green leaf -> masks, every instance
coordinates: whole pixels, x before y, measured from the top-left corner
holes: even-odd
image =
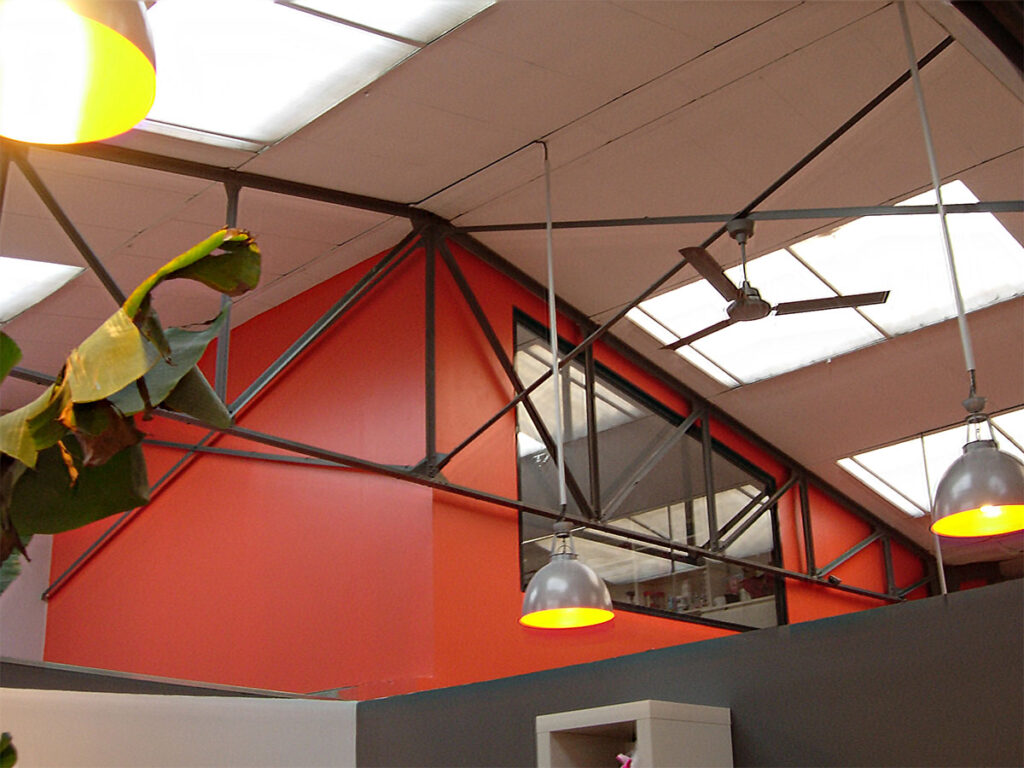
[[[89,402],[104,399],[127,386],[150,370],[159,358],[156,349],[146,341],[126,311],[122,307],[69,355],[65,369],[65,380],[71,388],[73,402]]]
[[[79,469],[78,481],[72,486],[58,446],[40,452],[35,471],[25,471],[14,487],[9,513],[12,524],[20,534],[56,533],[80,527],[113,514],[137,507],[147,502],[149,492],[142,446],[136,445],[123,449],[101,466],[83,466],[82,449],[74,437],[69,435],[64,441]]]
[[[20,361],[22,354],[16,343],[7,334],[0,331],[0,382],[4,379],[15,365]]]
[[[260,252],[255,242],[249,239],[245,241],[227,241],[222,245],[223,253],[213,253],[208,257],[176,272],[170,277],[196,280],[224,294],[231,296],[239,296],[256,287],[260,279],[261,265]]]
[[[21,560],[22,556],[21,552],[15,549],[5,558],[0,566],[0,593],[1,595],[21,572],[22,564]],[[23,542],[23,546],[27,547],[32,536],[27,536]],[[3,744],[0,744],[0,751],[2,751]]]
[[[159,360],[144,377],[150,401],[153,406],[162,403],[191,369],[198,363],[210,342],[217,336],[226,318],[226,313],[222,313],[209,327],[200,331],[189,331],[177,328],[167,329],[166,335],[170,350],[170,363],[165,360]],[[139,413],[146,408],[136,385],[132,384],[109,397],[110,401],[125,414]]]
[[[193,368],[181,380],[164,402],[165,406],[173,410],[193,416],[211,427],[226,428],[233,424],[232,416],[198,368]]]
[[[38,451],[29,422],[49,407],[55,387],[51,386],[33,402],[14,411],[0,416],[0,452],[13,457],[30,467],[35,467]]]
[[[17,763],[17,752],[12,742],[12,738],[10,733],[4,732],[0,738],[0,768],[11,768]]]
[[[239,250],[249,253],[247,258],[237,262],[229,259],[229,264],[235,269],[241,269],[251,278],[252,262],[256,263],[256,280],[259,276],[259,251],[249,234],[238,229],[222,229],[169,262],[148,278],[128,298],[122,307],[130,318],[134,318],[148,295],[160,282],[167,279],[207,258],[216,249],[222,247],[229,253]],[[217,289],[217,283],[225,282],[225,275],[212,276],[197,268],[184,276],[199,280]],[[231,290],[238,291],[230,295],[243,293],[255,284],[242,289],[242,285],[245,281],[236,276],[237,285]],[[221,270],[213,269],[215,274]]]

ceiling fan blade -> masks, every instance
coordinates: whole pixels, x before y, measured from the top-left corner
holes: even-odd
[[[782,315],[841,308],[847,308],[884,303],[888,299],[889,291],[877,292],[825,298],[781,303],[775,307],[775,315]]]
[[[687,247],[680,250],[680,254],[693,266],[698,273],[728,301],[736,300],[740,291],[725,275],[720,266],[703,247]]]
[[[721,321],[691,335],[666,345],[661,349],[674,350],[712,334],[733,324],[735,320],[730,318]]]

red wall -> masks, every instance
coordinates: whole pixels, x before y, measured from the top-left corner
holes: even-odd
[[[221,683],[306,692],[340,688],[345,698],[365,698],[493,678],[721,636],[730,632],[685,622],[621,612],[610,625],[561,633],[522,629],[516,622],[520,605],[518,531],[515,511],[357,471],[255,461],[206,454],[194,460],[50,601],[45,656],[50,661]],[[415,465],[425,456],[423,258],[417,253],[323,337],[239,416],[239,425],[388,464]],[[512,389],[441,261],[437,270],[437,450],[449,451],[511,398]],[[231,340],[230,401],[366,271],[365,263],[234,329]],[[443,475],[450,481],[513,498],[516,494],[515,421],[510,412],[447,466]],[[515,308],[545,320],[542,301],[457,248],[457,258],[510,357]],[[824,495],[811,491],[817,564],[824,564],[866,536],[870,527]],[[790,620],[800,621],[871,607],[880,602],[790,581],[787,590]],[[686,414],[689,406],[678,393],[601,346],[596,357],[667,406]],[[875,543],[834,571],[845,583],[885,591],[880,544]],[[785,566],[802,568],[802,532],[793,491],[778,504]],[[764,451],[720,424],[712,423],[713,436],[784,482],[787,471]],[[52,569],[55,577],[110,523],[102,523],[55,538]],[[918,557],[893,545],[897,585],[911,584],[924,573]],[[205,433],[158,418],[142,428],[167,439],[187,440]],[[175,449],[148,448],[150,479],[155,480],[183,454]],[[221,438],[214,445],[249,450],[269,450],[234,438]],[[576,339],[569,322],[559,321],[562,336]]]

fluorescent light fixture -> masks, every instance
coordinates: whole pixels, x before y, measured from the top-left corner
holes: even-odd
[[[281,140],[375,80],[437,36],[483,9],[487,2],[392,2],[358,3],[321,1],[301,3],[315,13],[271,0],[159,0],[146,12],[159,62],[156,100],[143,129],[173,135],[176,128],[192,132],[182,136],[216,145],[246,149],[261,148]],[[358,26],[380,28],[383,34],[326,18],[322,14],[351,17]]]
[[[938,483],[946,469],[962,454],[963,445],[968,438],[974,439],[973,433],[969,436],[967,426],[958,426],[908,438],[897,443],[864,452],[839,460],[837,464],[911,517],[922,517],[928,513]],[[992,417],[992,421],[1003,433],[995,432],[1001,450],[1024,461],[1024,407]],[[988,438],[987,428],[982,427],[983,437]]]
[[[944,261],[944,251],[935,214],[864,217],[824,234],[747,262],[751,281],[770,303],[888,290],[892,291],[887,304],[763,318],[752,322],[738,323],[676,351],[679,355],[728,387],[753,382],[809,365],[956,316]],[[1024,249],[991,213],[973,213],[948,216],[966,308],[969,312],[1024,294]],[[702,279],[643,302],[626,316],[663,344],[670,343],[726,318],[725,301]],[[950,204],[979,202],[964,183],[955,180],[943,187],[943,201]],[[934,204],[934,191],[905,200],[902,205]],[[739,265],[725,272],[737,286],[742,279]]]
[[[522,431],[517,433],[517,440],[518,456],[523,457],[539,453],[546,450],[544,444],[534,437]]]
[[[290,4],[304,7],[370,28],[425,44],[434,40],[493,4],[494,0],[377,0],[371,3],[364,0],[291,0]]]
[[[7,322],[56,291],[84,271],[83,267],[72,266],[7,257],[0,257],[0,323]]]

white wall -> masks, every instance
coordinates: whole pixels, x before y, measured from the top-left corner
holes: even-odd
[[[0,688],[0,722],[4,731],[10,731],[19,754],[18,768],[35,768],[43,766],[114,768],[121,765],[135,768],[209,766],[248,768],[292,766],[356,766],[356,702],[291,699],[173,696]]]
[[[0,596],[0,656],[36,661],[42,661],[44,648],[47,603],[39,598],[49,584],[52,543],[52,535],[34,535],[26,549],[32,561],[26,562],[22,557],[22,572]]]

